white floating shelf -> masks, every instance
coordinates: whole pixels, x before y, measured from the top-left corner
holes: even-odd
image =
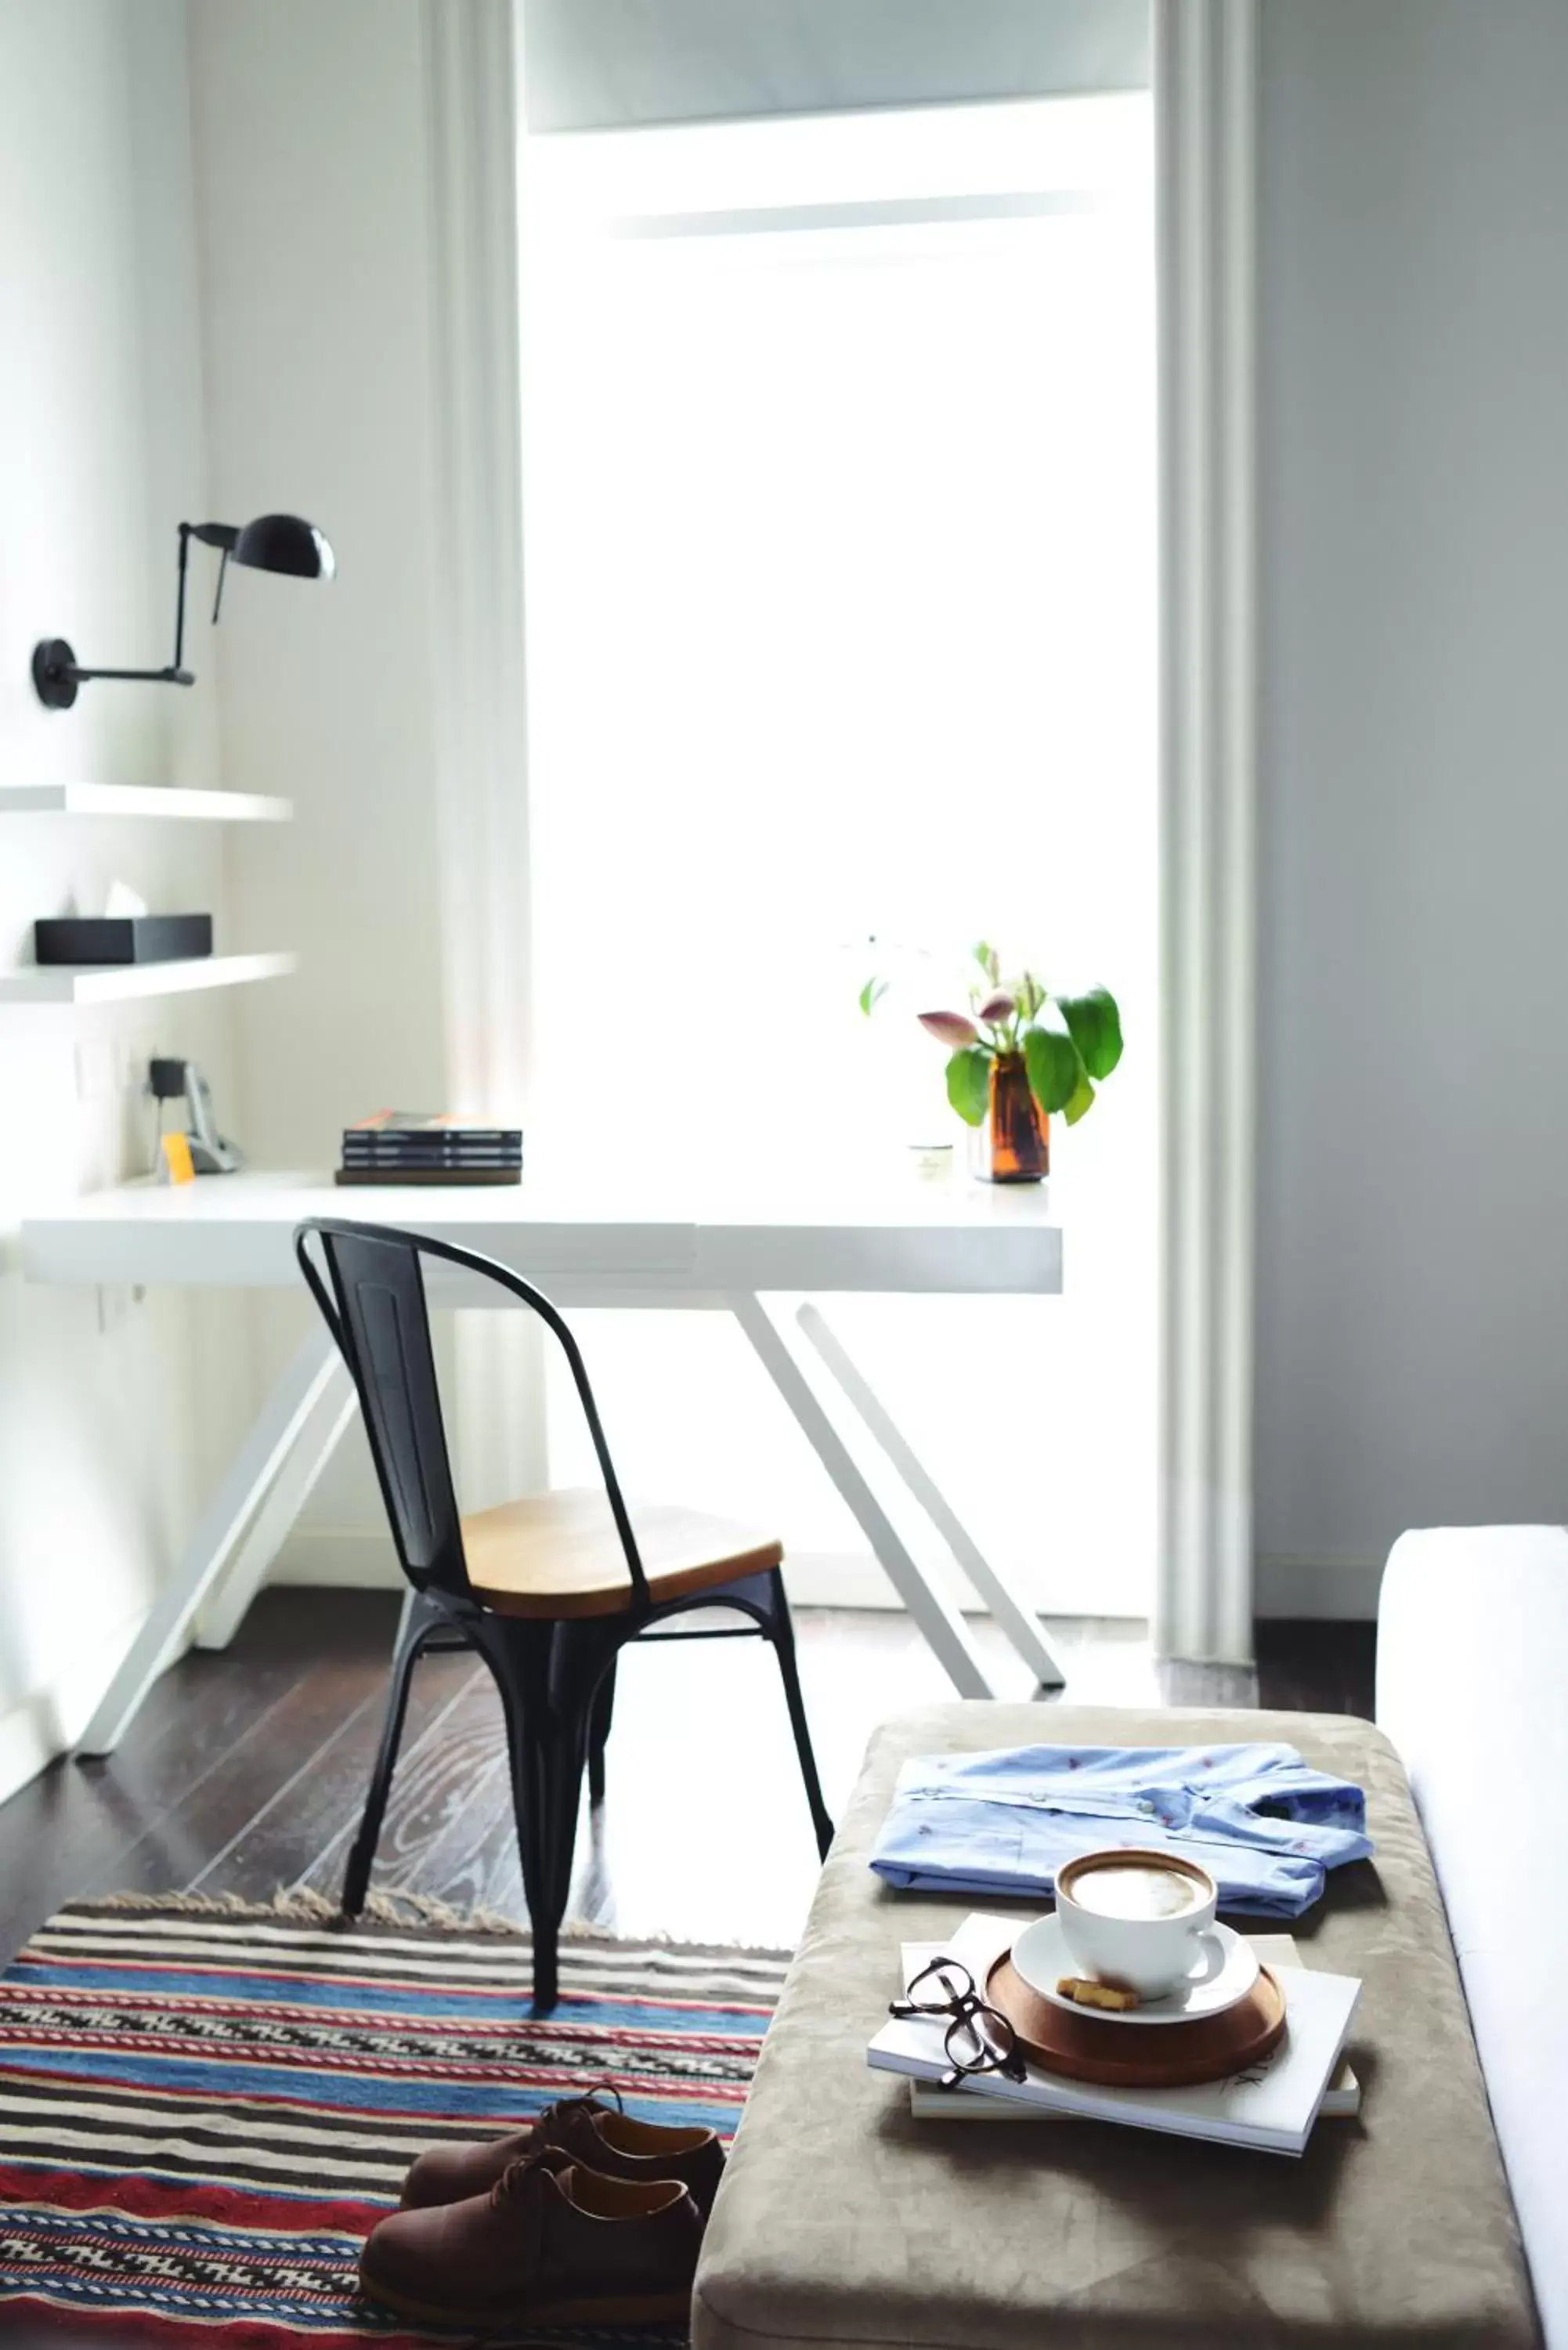
[[[234,822],[286,822],[292,818],[293,804],[288,799],[248,793],[78,782],[0,785],[0,814],[23,813]]]
[[[0,1003],[90,1003],[167,995],[244,983],[288,974],[296,968],[297,958],[290,952],[207,957],[123,965],[74,966],[25,966],[0,972]]]

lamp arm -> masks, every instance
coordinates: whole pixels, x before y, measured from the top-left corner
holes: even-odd
[[[192,538],[220,552],[221,557],[213,619],[218,618],[228,560],[243,535],[235,525],[211,522],[193,524],[182,521],[179,525],[176,624],[172,662],[162,668],[88,668],[77,663],[71,645],[64,638],[43,639],[33,648],[32,674],[36,693],[46,707],[61,711],[74,705],[79,683],[96,680],[161,682],[190,688],[196,681],[182,662],[190,543]],[[330,572],[330,549],[326,551]]]
[[[179,526],[178,572],[176,628],[172,669],[177,673],[182,671],[189,549],[192,526],[183,520]]]
[[[170,665],[161,669],[117,669],[83,667],[73,662],[57,664],[57,674],[75,683],[98,680],[164,682],[187,687],[193,685],[195,681],[193,672]]]
[[[183,641],[190,538],[198,527],[182,521],[179,526],[176,629],[172,662],[161,669],[118,669],[87,668],[72,661],[57,663],[57,674],[74,683],[96,680],[165,682],[185,686],[194,684],[194,675],[183,667]]]

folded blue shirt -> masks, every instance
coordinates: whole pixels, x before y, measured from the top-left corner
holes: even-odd
[[[1322,1896],[1326,1869],[1372,1854],[1361,1788],[1309,1766],[1289,1745],[1261,1743],[1168,1748],[1085,1748],[1042,1745],[1016,1750],[912,1758],[903,1765],[870,1865],[892,1887],[950,1894],[1050,1898],[1057,1868],[1078,1853],[1101,1846],[1168,1847],[1199,1861],[1218,1880],[1221,1910],[1296,1918]]]

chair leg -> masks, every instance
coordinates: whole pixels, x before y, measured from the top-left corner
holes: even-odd
[[[405,1721],[413,1669],[435,1617],[416,1597],[405,1606],[395,1649],[383,1729],[365,1808],[347,1866],[341,1902],[344,1916],[356,1919],[363,1911]]]
[[[503,1692],[520,1856],[533,1939],[534,1981],[532,2012],[538,2017],[551,2012],[558,2001],[558,1934],[569,1895],[583,1778],[588,1746],[591,1683],[574,1693],[552,1688],[551,1657],[554,1626],[513,1624],[486,1654]]]
[[[616,1686],[617,1662],[612,1659],[600,1682],[593,1701],[590,1718],[588,1754],[588,1782],[590,1804],[596,1807],[604,1802],[606,1790],[605,1753],[612,1721]]]
[[[780,1572],[775,1568],[772,1573],[773,1619],[768,1633],[778,1659],[799,1762],[821,1857],[826,1859],[835,1831],[824,1800],[800,1685],[791,1616]]]

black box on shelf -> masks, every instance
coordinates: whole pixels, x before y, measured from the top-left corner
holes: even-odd
[[[35,923],[36,960],[39,965],[103,965],[139,964],[211,956],[213,950],[213,917],[205,913],[125,917],[38,919]]]

